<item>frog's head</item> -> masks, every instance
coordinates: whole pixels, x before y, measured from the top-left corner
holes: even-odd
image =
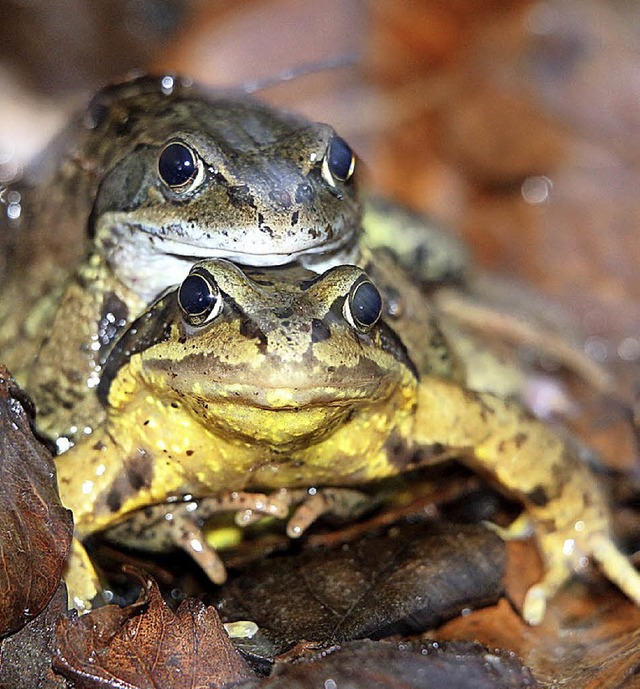
[[[245,96],[232,96],[227,92],[212,92],[172,79],[170,88],[162,87],[163,81],[145,78],[99,94],[90,107],[90,122],[101,168],[98,172],[100,182],[89,225],[97,246],[123,282],[149,300],[168,285],[182,281],[194,261],[204,257],[224,257],[248,266],[278,265],[294,262],[320,269],[352,258],[360,226],[361,211],[355,188],[356,159],[349,145],[330,127],[268,107]]]
[[[172,292],[158,302],[156,316],[146,317],[147,326],[133,324],[134,340],[125,336],[112,356],[112,363],[125,349],[127,357],[136,350],[135,337],[155,343],[130,357],[128,366],[136,378],[159,399],[183,408],[216,432],[282,447],[319,440],[363,407],[382,414],[391,413],[398,393],[409,393],[417,385],[414,368],[401,341],[380,318],[383,307],[380,293],[361,268],[341,265],[318,276],[302,268],[252,270],[246,273],[226,260],[206,260],[195,265],[176,293]],[[105,381],[112,375],[106,370]]]

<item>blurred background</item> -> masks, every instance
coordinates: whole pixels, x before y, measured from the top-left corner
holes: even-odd
[[[394,3],[368,0],[0,0],[0,185],[10,179],[95,89],[134,70],[179,72],[207,84],[242,87],[314,64],[339,63],[346,65],[280,82],[260,91],[261,98],[333,124],[364,158],[371,187],[433,215],[468,240],[478,261],[493,270],[529,281],[573,310],[587,334],[587,351],[601,361],[640,362],[640,298],[638,222],[640,215],[640,76],[638,46],[640,5],[626,0],[398,0]]]

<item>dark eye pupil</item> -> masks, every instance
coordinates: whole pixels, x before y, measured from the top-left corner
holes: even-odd
[[[180,143],[174,142],[165,147],[160,156],[158,162],[158,168],[159,174],[164,183],[171,188],[179,188],[184,186],[194,179],[196,172],[196,161],[193,153],[188,147]]]
[[[344,139],[338,136],[334,136],[329,145],[327,162],[330,171],[333,176],[340,180],[345,181],[349,178],[352,172],[352,168],[353,154],[351,149]]]
[[[191,318],[200,319],[205,319],[208,314],[213,310],[216,300],[216,295],[210,283],[202,275],[196,274],[191,274],[184,280],[179,289],[178,294],[178,303],[185,314]]]
[[[382,298],[380,293],[376,287],[369,281],[365,281],[357,286],[351,298],[351,311],[354,322],[363,327],[370,327],[374,325],[379,318],[382,312]]]

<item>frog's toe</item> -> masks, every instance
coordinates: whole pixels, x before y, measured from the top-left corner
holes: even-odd
[[[601,534],[592,541],[591,552],[593,558],[599,565],[605,576],[638,605],[640,605],[640,574],[635,568],[626,555],[621,552],[607,535]]]
[[[296,509],[287,524],[287,535],[291,538],[299,538],[315,520],[325,514],[331,514],[342,519],[349,519],[356,518],[362,514],[375,503],[369,496],[360,491],[344,488],[324,488],[308,494]]]
[[[175,543],[186,552],[198,564],[213,583],[220,585],[226,581],[227,575],[225,566],[216,550],[207,543],[206,538],[202,531],[197,525],[184,517],[174,531]]]
[[[483,525],[498,535],[503,541],[521,540],[530,536],[533,532],[532,521],[525,510],[513,521],[507,527],[503,527],[491,521],[483,520]]]
[[[533,626],[538,625],[542,622],[546,611],[546,607],[547,595],[543,586],[538,584],[531,587],[528,591],[525,597],[522,610],[522,616],[526,623]]]

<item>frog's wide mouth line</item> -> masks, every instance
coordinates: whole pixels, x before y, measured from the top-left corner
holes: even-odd
[[[346,386],[340,388],[333,386],[311,387],[302,388],[298,387],[220,385],[220,390],[208,388],[202,396],[208,405],[216,404],[249,408],[271,412],[297,412],[316,409],[336,409],[346,407],[355,407],[361,404],[371,405],[372,401],[387,396],[381,393],[379,385],[368,382],[361,385]]]
[[[129,246],[135,255],[141,249],[145,254],[152,253],[183,260],[195,260],[218,257],[241,261],[238,257],[245,256],[265,257],[278,256],[285,258],[336,250],[353,244],[358,235],[359,225],[355,224],[351,227],[345,222],[334,223],[331,232],[314,232],[312,228],[297,227],[294,234],[284,234],[279,240],[273,237],[261,242],[256,240],[256,233],[263,232],[258,225],[242,227],[233,226],[217,227],[203,227],[196,232],[177,223],[164,226],[149,225],[143,222],[131,222],[127,219],[119,222],[112,219],[106,224],[112,239],[121,239],[126,236],[125,246]]]
[[[264,250],[259,250],[262,246],[256,243],[248,249],[243,248],[233,249],[213,245],[209,247],[198,249],[198,246],[190,242],[180,242],[173,240],[161,240],[164,246],[165,241],[169,245],[161,250],[162,255],[179,260],[194,262],[207,258],[224,258],[253,266],[253,262],[247,262],[245,257],[266,258],[270,259],[265,265],[272,265],[273,256],[281,257],[284,262],[289,262],[301,256],[321,253],[325,253],[329,250],[339,250],[352,244],[355,233],[351,233],[337,239],[328,237],[326,239],[307,242],[294,249],[274,248],[273,244],[267,242],[263,245]],[[185,251],[179,251],[184,247]]]

